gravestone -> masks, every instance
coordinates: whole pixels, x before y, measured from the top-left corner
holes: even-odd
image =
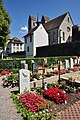
[[[64,68],[67,70],[69,67],[69,60],[65,59]]]
[[[26,61],[24,60],[22,61],[21,62],[21,69],[24,69],[25,67]]]
[[[78,64],[80,64],[80,58],[78,58]]]
[[[30,71],[25,69],[21,69],[20,71],[19,69],[19,86],[20,94],[24,92],[24,90],[28,90],[26,91],[30,90]]]
[[[73,68],[73,60],[74,59],[70,58],[70,68]]]
[[[38,62],[34,62],[32,59],[32,74],[34,72],[38,72],[38,67],[39,67],[37,63]]]
[[[61,60],[60,63],[60,69],[63,69],[62,62]]]
[[[28,70],[28,64],[24,64],[24,69]]]
[[[74,64],[75,66],[78,62],[78,60],[76,59],[74,59]]]
[[[44,58],[44,64],[47,64],[47,58]]]

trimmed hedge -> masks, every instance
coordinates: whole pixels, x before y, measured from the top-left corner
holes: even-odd
[[[43,59],[45,58],[15,58],[17,59],[5,60],[7,59],[1,60],[0,61],[0,71],[3,69],[9,69],[7,70],[14,68],[21,68],[21,61],[24,60],[25,60],[28,65],[30,71],[31,69],[32,71],[32,64],[31,60],[35,60],[33,61],[38,62],[36,63],[40,66],[42,66],[43,62]],[[48,64],[49,65],[51,65],[53,63],[57,63],[58,59],[64,61],[66,57],[68,59],[71,57],[67,56],[68,57],[63,56],[65,57],[49,57],[47,58]]]
[[[31,58],[20,58],[22,59],[19,58],[17,59],[13,60],[15,59],[11,60],[13,59],[9,60],[0,60],[0,71],[2,71],[4,69],[8,70],[14,68],[21,68],[21,61],[24,60],[25,60],[28,65],[30,71],[31,69],[32,71],[32,64],[31,60],[33,60],[38,63],[38,65],[42,66],[42,64],[43,58],[33,58],[35,59]]]

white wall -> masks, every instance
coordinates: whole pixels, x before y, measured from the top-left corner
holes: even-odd
[[[32,37],[32,42],[30,42],[30,36],[27,37],[27,43],[25,44],[26,57],[32,57],[33,56],[33,37]],[[27,52],[27,47],[29,46],[29,52]],[[34,36],[34,35],[33,35]]]
[[[26,37],[27,39],[27,43],[25,45],[26,57],[34,57],[36,54],[36,47],[44,46],[49,44],[48,41],[48,35],[43,26],[41,25],[33,32],[32,37],[32,42],[30,42],[30,35]],[[27,52],[27,48],[29,45],[29,52]]]
[[[36,47],[44,46],[49,45],[48,36],[48,35],[43,26],[42,27],[42,23],[34,33],[34,49],[33,47],[34,51],[34,55],[33,53],[34,57],[36,54]]]
[[[21,44],[18,44],[18,47],[16,43],[14,47],[14,43],[10,43],[9,46],[9,53],[20,52],[20,51],[24,51],[24,44],[19,45]]]

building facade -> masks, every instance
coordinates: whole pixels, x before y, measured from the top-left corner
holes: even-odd
[[[20,38],[15,37],[13,38],[8,40],[8,44],[6,50],[7,54],[19,52],[24,51],[24,43],[20,40],[18,39]]]
[[[49,45],[58,44],[62,43],[71,42],[72,40],[72,30],[73,22],[71,17],[69,13],[68,12],[56,18],[45,23],[43,23],[43,25],[47,32],[49,36]]]
[[[44,46],[48,45],[59,44],[69,42],[73,41],[72,40],[72,26],[74,25],[71,17],[69,12],[66,13],[52,20],[49,20],[51,19],[47,16],[42,16],[40,23],[37,19],[36,21],[36,18],[33,16],[29,16],[28,23],[28,34],[24,36],[25,45],[26,57],[32,57],[36,56],[36,47]]]
[[[48,39],[48,35],[44,28],[42,24],[39,24],[41,25],[34,27],[36,28],[31,29],[31,30],[28,34],[24,36],[24,39],[25,43],[24,41],[25,45],[24,48],[26,52],[26,57],[32,57],[36,56],[36,47],[45,46],[49,44]]]

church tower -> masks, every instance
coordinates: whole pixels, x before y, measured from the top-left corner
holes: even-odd
[[[29,14],[28,25],[28,32],[30,32],[30,30],[34,28],[37,24],[36,25],[36,20],[35,16],[30,16]]]

